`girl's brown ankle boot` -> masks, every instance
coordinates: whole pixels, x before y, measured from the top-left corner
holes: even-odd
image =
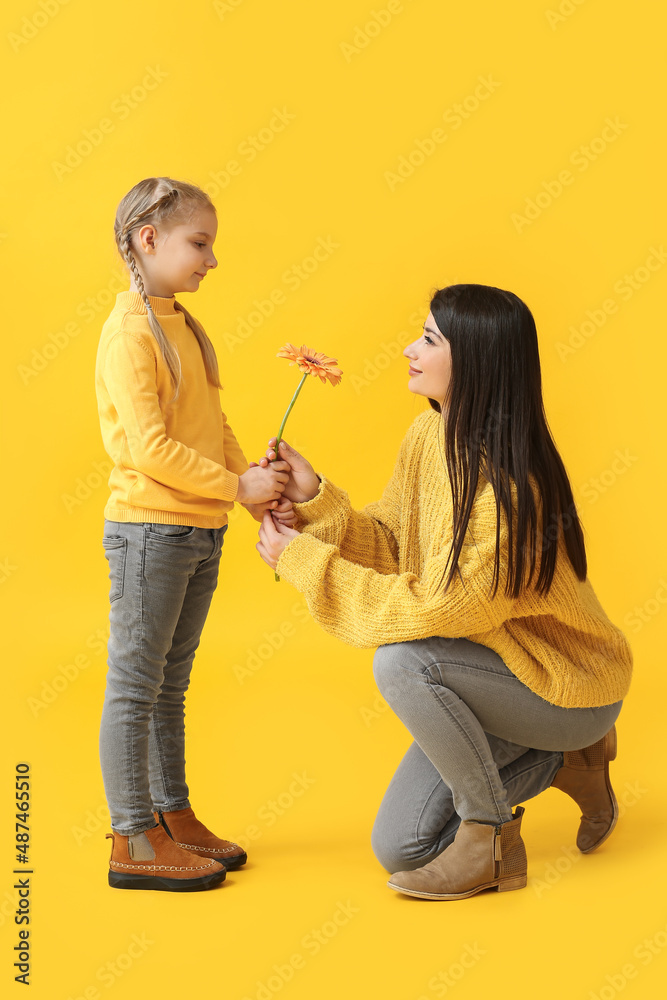
[[[224,864],[226,870],[235,870],[247,862],[247,856],[243,848],[234,843],[218,838],[196,818],[191,807],[179,810],[154,813],[156,818],[169,836],[182,848],[214,859]]]
[[[108,879],[110,886],[123,889],[149,889],[167,891],[197,891],[213,888],[225,879],[226,871],[224,866],[211,858],[204,857],[183,849],[173,842],[160,825],[131,837],[114,832],[107,835],[113,842]]]

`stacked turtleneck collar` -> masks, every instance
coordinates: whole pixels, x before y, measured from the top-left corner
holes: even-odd
[[[147,310],[143,299],[139,292],[129,290],[117,293],[116,306],[133,313],[142,314],[146,314]],[[174,296],[170,297],[161,297],[148,295],[148,300],[155,315],[167,315],[176,313],[176,300]]]

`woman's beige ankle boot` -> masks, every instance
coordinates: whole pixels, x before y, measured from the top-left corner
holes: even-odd
[[[615,725],[603,738],[592,745],[581,750],[565,752],[563,766],[555,775],[552,785],[572,797],[581,810],[582,814],[576,842],[581,853],[590,853],[602,844],[612,832],[618,817],[618,807],[609,776],[609,761],[614,760],[617,753],[617,739]]]
[[[393,874],[387,886],[400,892],[426,899],[441,900],[465,898],[485,889],[510,890],[525,887],[527,880],[527,862],[525,848],[520,831],[524,807],[517,807],[511,821],[497,826],[462,820],[453,842],[435,859],[420,869]]]

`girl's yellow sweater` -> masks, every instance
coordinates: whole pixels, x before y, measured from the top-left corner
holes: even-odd
[[[178,350],[183,374],[179,398],[172,403],[173,386],[166,365],[149,326],[146,307],[139,293],[128,290],[117,294],[116,303],[101,332],[96,365],[96,387],[99,415],[104,446],[114,463],[109,482],[111,495],[103,513],[107,519],[123,522],[158,522],[211,528],[224,526],[238,490],[238,478],[249,466],[220,406],[219,390],[208,382],[199,343],[181,311],[176,309],[174,297],[147,297],[166,335]]]
[[[561,534],[553,583],[547,596],[540,596],[531,586],[515,599],[505,595],[503,565],[496,597],[489,598],[495,552],[496,510],[492,486],[481,478],[459,563],[460,575],[443,594],[444,571],[452,539],[452,509],[450,487],[438,440],[442,417],[432,409],[417,417],[402,443],[394,473],[380,500],[359,512],[352,509],[347,495],[323,476],[318,495],[307,503],[295,505],[303,523],[302,534],[291,541],[278,560],[277,573],[304,594],[312,615],[326,631],[355,647],[370,647],[436,636],[464,637],[495,650],[519,680],[547,701],[568,708],[591,707],[614,703],[627,695],[632,669],[632,654],[624,634],[607,618],[588,579],[581,583],[571,566]],[[501,520],[500,549],[507,551],[507,528]]]

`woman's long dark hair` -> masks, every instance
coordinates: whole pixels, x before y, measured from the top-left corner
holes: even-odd
[[[459,283],[436,291],[430,304],[433,317],[451,349],[451,378],[445,405],[445,450],[453,504],[453,536],[445,588],[454,580],[481,472],[492,484],[496,506],[496,548],[491,595],[497,592],[500,574],[500,546],[501,508],[508,527],[507,595],[515,597],[532,581],[540,552],[536,591],[546,595],[553,581],[559,536],[563,531],[567,552],[579,580],[587,578],[585,543],[567,474],[550,432],[543,405],[537,333],[533,317],[527,306],[513,293],[491,286]],[[534,476],[542,508],[540,517],[528,476]],[[511,481],[516,485],[515,522],[512,509]],[[440,413],[440,403],[430,399],[431,406]]]

